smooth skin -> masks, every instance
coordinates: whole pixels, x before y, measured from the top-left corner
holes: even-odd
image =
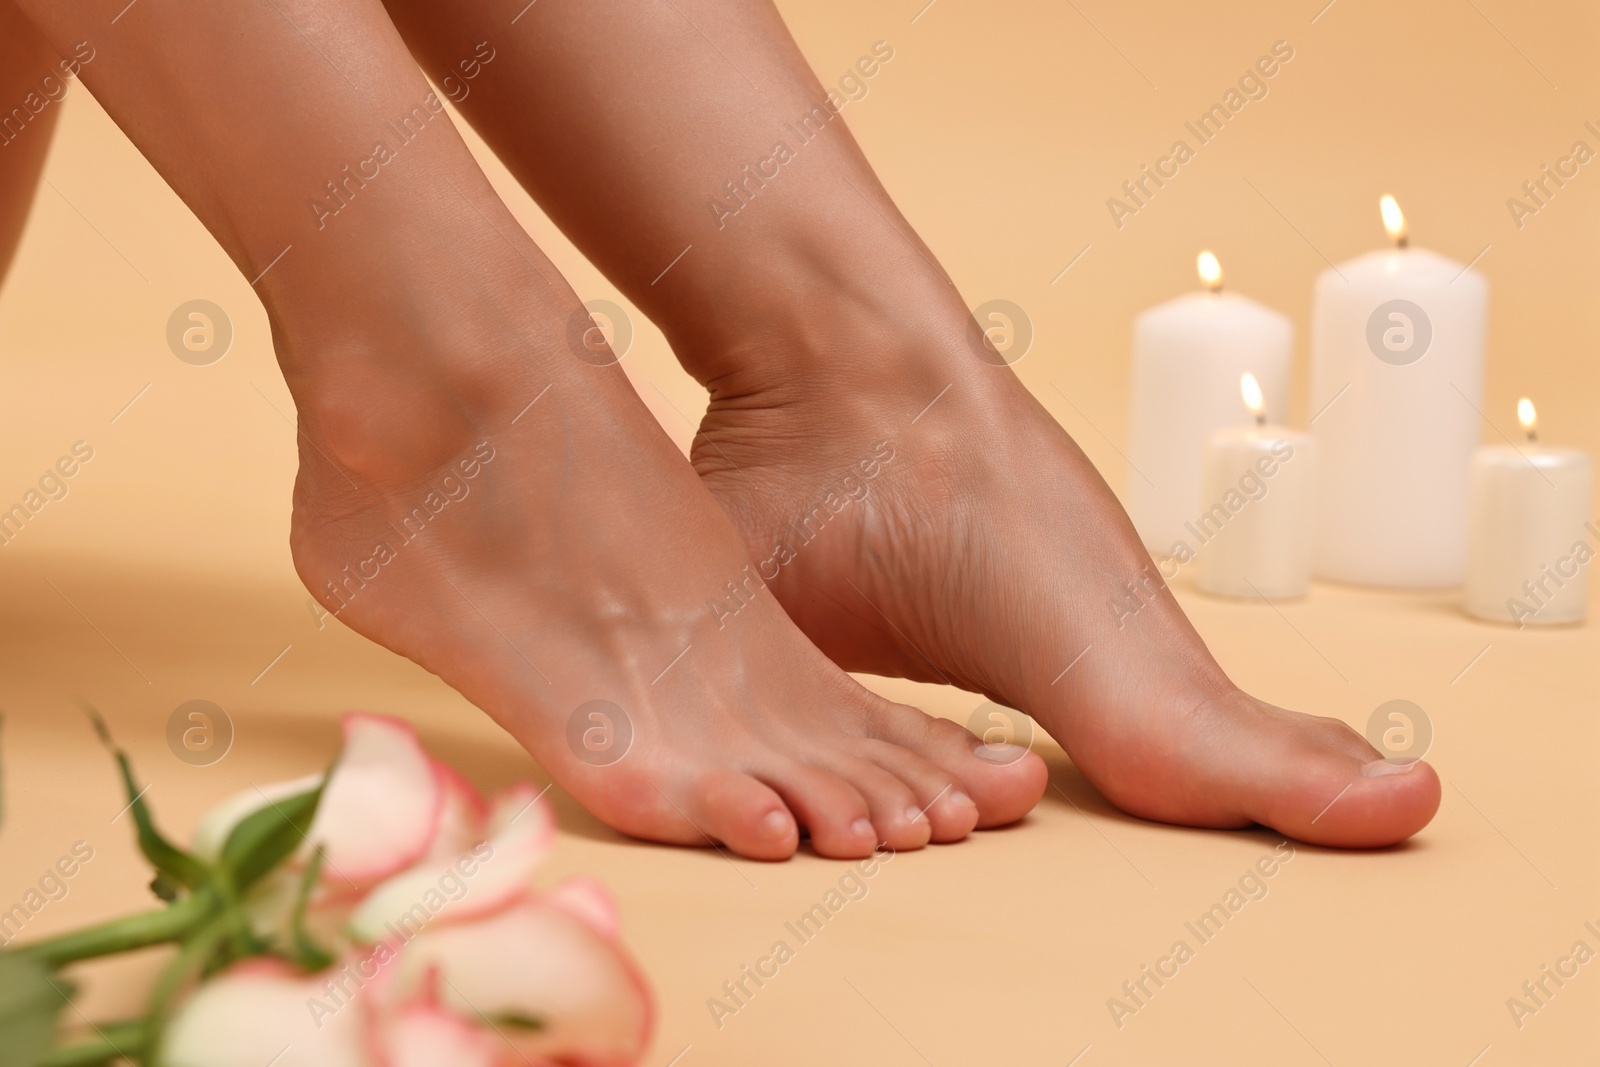
[[[398,557],[339,614],[358,630],[435,670],[492,713],[603,819],[637,835],[692,842],[703,832],[749,855],[784,856],[795,840],[760,835],[780,803],[810,829],[819,852],[855,855],[869,840],[918,840],[896,782],[933,803],[926,836],[937,841],[1020,816],[1044,786],[1038,760],[974,761],[970,734],[863,695],[794,647],[760,591],[736,618],[693,621],[686,570],[714,572],[713,591],[786,543],[794,550],[764,586],[823,652],[847,669],[955,683],[1030,712],[1113,802],[1144,818],[1219,828],[1262,822],[1305,841],[1348,846],[1388,845],[1418,831],[1438,807],[1439,779],[1424,763],[1398,772],[1343,723],[1270,707],[1228,681],[1159,578],[1116,501],[1082,453],[1006,368],[983,356],[961,297],[889,199],[770,4],[731,0],[612,5],[392,1],[389,12],[418,58],[563,229],[661,328],[713,400],[691,458],[744,542],[735,551],[614,369],[598,378],[556,348],[577,300],[515,226],[444,123],[316,231],[319,268],[282,261],[259,282],[304,430],[295,527],[296,565],[318,593],[481,438],[519,445],[517,468],[451,543]],[[251,63],[218,27],[162,27],[234,56],[200,68],[128,51],[128,77],[85,71],[91,87],[252,277],[307,221],[303,198],[363,154],[378,116],[404,114],[423,89],[394,52],[394,31],[363,4],[262,9],[307,37],[250,43]],[[643,750],[602,771],[562,755],[565,711],[529,674],[539,647],[562,649],[603,686],[556,679],[559,690],[613,699],[637,718]],[[296,154],[271,166],[218,128],[198,136],[153,116],[155,83],[214,113],[219,85],[270,155]],[[794,525],[886,441],[894,456],[818,538],[795,545]],[[696,625],[720,639],[755,620],[717,662],[687,672]],[[636,464],[609,460],[616,433],[649,457],[647,487]],[[675,515],[641,539],[632,516],[642,501]],[[657,669],[691,648],[662,679],[686,685],[678,707],[653,689]],[[284,93],[321,118],[254,113]],[[844,695],[795,702],[815,675]],[[560,410],[517,410],[547,383]],[[769,661],[779,685],[755,689],[750,665]],[[1114,609],[1133,586],[1147,606],[1131,617]],[[377,82],[392,86],[387,104],[358,108]],[[685,786],[677,762],[689,751],[700,766]],[[54,43],[71,38],[71,16],[55,16]],[[775,751],[845,789],[796,773]],[[956,796],[974,798],[964,820],[948,809]],[[771,176],[777,142],[791,156]]]
[[[1357,847],[1388,845],[1418,832],[1438,809],[1440,780],[1426,763],[1393,766],[1344,722],[1276,708],[1241,691],[1221,670],[1163,582],[1117,501],[1085,455],[992,352],[985,360],[968,310],[931,252],[894,205],[844,124],[852,103],[836,115],[773,5],[762,0],[533,5],[518,0],[387,0],[390,12],[421,62],[561,228],[667,335],[682,363],[711,393],[711,405],[693,445],[693,465],[741,530],[753,558],[764,561],[850,465],[888,439],[898,458],[768,585],[815,644],[845,669],[956,684],[1030,713],[1061,743],[1084,774],[1121,809],[1149,819],[1210,828],[1262,823],[1308,843]],[[864,45],[855,83],[892,76],[892,42]],[[496,58],[474,69],[459,62],[483,46]],[[1145,607],[1128,613],[1130,589]]]
[[[777,860],[795,852],[802,829],[822,856],[864,857],[882,844],[905,850],[1023,817],[1045,789],[1046,769],[1036,756],[1004,765],[978,758],[979,741],[959,726],[874,696],[827,659],[764,592],[730,620],[708,608],[749,563],[738,532],[614,365],[594,366],[568,339],[582,304],[492,191],[376,0],[271,0],[221,5],[173,0],[60,4],[26,0],[18,5],[60,55],[88,39],[97,53],[81,77],[99,101],[222,245],[265,304],[281,368],[299,414],[300,461],[291,528],[292,557],[305,584],[350,627],[440,675],[521,741],[561,786],[612,827],[636,836],[681,844],[722,843],[746,857]],[[621,707],[634,736],[625,756],[604,766],[567,738],[572,713],[595,699]]]
[[[39,184],[47,153],[60,112],[55,96],[66,88],[56,52],[20,10],[11,4],[0,3],[0,101],[5,109],[0,115],[0,284],[8,274]]]

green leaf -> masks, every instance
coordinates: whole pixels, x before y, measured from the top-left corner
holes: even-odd
[[[193,891],[208,880],[210,872],[206,865],[186,851],[172,844],[156,829],[150,809],[143,799],[143,791],[136,786],[130,761],[125,752],[115,744],[101,716],[91,705],[81,703],[101,741],[114,757],[119,767],[136,825],[139,848],[158,873]]]
[[[229,834],[219,858],[219,870],[230,879],[235,890],[241,894],[291,855],[305,838],[314,818],[327,780],[325,775],[322,784],[310,791],[273,802],[243,819]]]
[[[486,1014],[480,1014],[486,1021],[504,1028],[520,1030],[539,1031],[546,1029],[546,1023],[540,1018],[513,1011],[505,1011]]]
[[[66,1007],[75,990],[71,983],[51,976],[51,972],[41,963],[28,957],[0,953],[0,1067],[35,1067],[46,1053],[54,1036],[57,1015]]]

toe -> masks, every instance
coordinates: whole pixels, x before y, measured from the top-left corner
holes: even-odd
[[[878,843],[898,851],[920,849],[928,843],[933,833],[932,825],[924,812],[925,805],[911,785],[893,769],[857,750],[861,746],[858,742],[850,752],[837,752],[820,755],[815,761],[818,766],[847,782],[865,799]]]
[[[831,772],[806,765],[792,759],[778,758],[770,768],[757,771],[757,776],[775,790],[809,833],[813,847],[819,855],[831,858],[860,859],[872,854],[880,843],[867,801],[855,787]]]
[[[1273,772],[1256,776],[1249,814],[1258,821],[1307,843],[1342,847],[1380,847],[1400,842],[1424,828],[1436,812],[1442,795],[1439,777],[1425,761],[1391,762],[1342,722],[1301,716],[1309,721],[1296,736],[1280,741],[1281,755],[1272,761]]]
[[[884,742],[869,740],[863,743],[862,755],[907,785],[915,796],[918,818],[929,826],[929,837],[933,842],[946,843],[962,840],[978,825],[979,815],[977,804],[958,781],[944,768],[907,749]]]
[[[875,733],[882,740],[899,745],[941,768],[978,809],[977,827],[984,828],[1006,825],[1022,819],[1038,802],[1048,784],[1048,771],[1042,759],[1035,753],[1019,746],[982,744],[971,732],[951,721],[931,716],[915,708],[886,702]]]
[[[690,789],[684,801],[685,813],[704,834],[746,858],[762,860],[783,860],[793,854],[798,845],[798,828],[794,818],[780,796],[770,787],[747,775],[728,768],[712,768],[701,773]]]
[[[1401,841],[1423,828],[1435,814],[1440,800],[1440,782],[1433,768],[1422,762],[1388,763],[1361,735],[1339,720],[1296,713],[1248,699],[1226,703],[1217,735],[1228,739],[1204,755],[1211,764],[1203,773],[1213,784],[1211,801],[1304,842],[1340,847],[1380,847]]]
[[[1380,847],[1401,841],[1423,828],[1436,812],[1440,797],[1439,777],[1424,763],[1386,765],[1378,751],[1342,721],[1279,709],[1236,690],[1195,700],[1191,690],[1141,721],[1122,722],[1120,731],[1086,730],[1067,740],[1073,762],[1106,797],[1123,810],[1140,817],[1183,825],[1232,829],[1258,823],[1307,843],[1341,847]]]

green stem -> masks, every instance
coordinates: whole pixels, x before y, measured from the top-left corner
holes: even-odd
[[[129,916],[18,948],[17,952],[40,962],[53,969],[77,961],[126,951],[180,939],[206,920],[216,908],[215,897],[210,892],[200,892],[162,909]]]
[[[170,963],[157,982],[147,1006],[145,1024],[152,1039],[159,1035],[165,1026],[172,1000],[190,979],[198,975],[236,925],[239,916],[231,911],[224,911],[213,916],[187,937],[177,957]]]
[[[94,1067],[121,1059],[137,1057],[144,1050],[145,1030],[141,1021],[99,1025],[95,1039],[50,1050],[37,1063],[37,1067]]]

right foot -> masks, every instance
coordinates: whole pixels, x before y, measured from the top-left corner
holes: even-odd
[[[848,858],[963,838],[975,827],[1016,821],[1039,800],[1047,775],[1036,755],[1006,766],[977,758],[978,740],[957,725],[876,697],[826,660],[751,575],[741,538],[614,366],[595,367],[569,350],[567,323],[579,304],[565,286],[483,284],[476,315],[399,283],[372,293],[410,293],[402,314],[377,295],[344,335],[288,326],[277,312],[279,353],[300,412],[300,470],[295,487],[291,547],[298,573],[321,602],[351,628],[436,673],[487,712],[531,752],[559,784],[611,827],[634,836],[685,845],[716,841],[749,858],[780,859],[794,852],[803,829],[820,855]],[[631,749],[609,765],[569,738],[569,718],[593,699],[615,704],[613,745],[631,725]],[[576,734],[604,744],[607,721],[585,717]],[[472,276],[486,280],[528,273],[514,260],[502,273],[477,263]],[[730,614],[729,582],[744,588],[742,609]]]
[[[825,295],[801,303],[776,342],[739,346],[736,375],[701,375],[719,386],[697,442],[694,461],[755,552],[778,557],[771,592],[822,650],[846,669],[950,683],[1030,713],[1064,747],[1078,769],[1117,806],[1134,815],[1177,824],[1223,828],[1262,823],[1309,843],[1354,847],[1389,845],[1422,829],[1438,807],[1439,779],[1425,763],[1393,764],[1344,723],[1276,708],[1241,691],[1228,679],[1167,589],[1116,500],[1089,461],[1008,368],[982,362],[964,340],[970,316],[949,287],[931,287],[935,298],[885,300],[882,306],[915,309],[880,323],[829,308]],[[855,503],[819,506],[819,486],[850,486]]]

